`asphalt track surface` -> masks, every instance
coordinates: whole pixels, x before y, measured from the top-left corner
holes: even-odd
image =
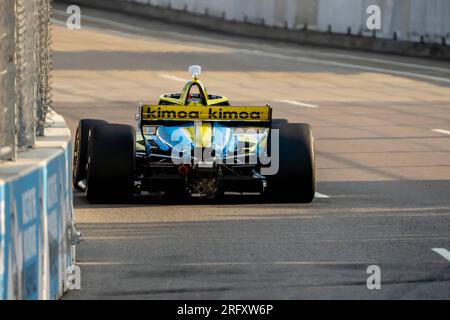
[[[228,96],[234,105],[272,104],[276,118],[285,118],[292,122],[309,122],[316,138],[318,190],[322,195],[309,205],[289,204],[260,204],[256,197],[229,197],[221,203],[195,201],[188,203],[170,203],[154,197],[137,198],[131,203],[120,205],[90,205],[81,193],[74,192],[76,221],[86,240],[78,247],[77,259],[82,271],[82,290],[70,292],[65,299],[379,299],[450,298],[450,261],[445,256],[450,248],[450,64],[446,62],[308,47],[233,37],[112,13],[83,8],[83,27],[81,31],[68,30],[59,22],[64,18],[61,11],[56,11],[54,33],[54,98],[56,111],[65,117],[73,133],[80,118],[101,118],[112,122],[133,124],[138,102],[156,102],[159,94],[180,90],[188,76],[187,65],[200,64],[205,68],[202,77],[210,92]],[[369,290],[366,285],[367,269],[371,264],[381,267],[381,290]]]

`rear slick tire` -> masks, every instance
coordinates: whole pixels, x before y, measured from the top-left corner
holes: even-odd
[[[96,125],[91,131],[88,148],[88,154],[86,196],[89,202],[93,203],[116,202],[128,201],[131,197],[134,191],[134,180],[136,164],[135,162],[136,140],[135,129],[129,125],[110,124]]]
[[[315,196],[316,183],[314,139],[309,124],[283,124],[278,127],[274,127],[274,129],[279,129],[279,170],[277,174],[267,177],[268,183],[268,187],[266,195],[270,201],[293,203],[308,203],[312,202]]]
[[[84,191],[84,189],[79,186],[79,182],[86,179],[86,169],[88,154],[88,148],[89,132],[94,126],[102,124],[106,124],[107,122],[103,120],[91,119],[83,119],[79,121],[76,133],[74,150],[73,157],[73,186],[75,190],[80,191]]]

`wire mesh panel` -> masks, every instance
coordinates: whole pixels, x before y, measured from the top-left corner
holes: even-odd
[[[38,51],[37,60],[38,66],[37,89],[37,128],[36,126],[37,135],[39,136],[44,134],[44,128],[51,113],[52,103],[51,78],[51,28],[51,20],[52,8],[50,0],[36,0],[37,6],[37,41]]]
[[[0,160],[15,160],[15,70],[14,57],[15,43],[15,25],[14,4],[15,0],[0,0]]]
[[[36,81],[38,72],[37,68],[36,49],[37,40],[36,33],[36,5],[36,1],[24,0],[16,0],[16,114],[18,122],[18,126],[17,137],[19,150],[22,150],[34,147],[36,131],[36,112],[37,90]]]
[[[52,97],[50,88],[51,52],[51,45],[50,19],[52,11],[51,0],[0,0],[0,160],[15,160],[16,150],[21,151],[34,147],[36,135],[43,135],[52,104]]]

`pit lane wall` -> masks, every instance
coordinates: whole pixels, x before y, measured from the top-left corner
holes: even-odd
[[[450,59],[450,1],[445,0],[314,0],[140,0],[58,0],[62,2],[118,11],[153,19],[159,19],[209,30],[251,37],[346,49],[357,49],[366,51],[399,54],[404,55]],[[367,10],[370,5],[377,5],[381,11],[381,30],[369,30],[367,24],[369,16]]]
[[[53,113],[51,117],[51,126],[46,128],[44,136],[37,138],[36,148],[18,154],[18,159],[14,162],[4,162],[0,164],[0,299],[59,299],[68,288],[67,276],[74,267],[75,255],[73,239],[74,232],[71,184],[71,139],[70,132],[61,116]]]

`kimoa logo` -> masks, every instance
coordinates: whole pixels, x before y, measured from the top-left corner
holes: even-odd
[[[147,117],[151,119],[209,119],[213,120],[217,119],[230,120],[246,120],[244,119],[258,120],[262,118],[262,112],[256,111],[238,111],[234,110],[227,111],[221,108],[208,108],[203,112],[196,110],[189,111],[185,110],[168,109],[164,109],[160,107],[157,109],[148,109]]]
[[[240,111],[242,112],[232,111],[224,111],[220,109],[214,112],[211,108],[208,111],[208,115],[210,119],[251,119],[256,120],[261,118],[261,112],[254,111],[252,112]]]

